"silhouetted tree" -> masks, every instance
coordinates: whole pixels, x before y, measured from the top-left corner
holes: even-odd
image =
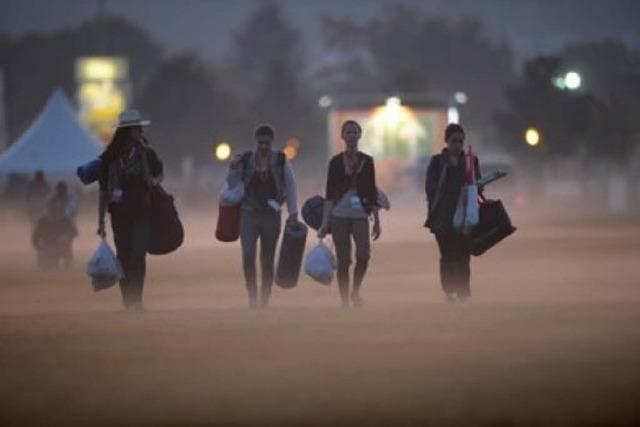
[[[134,100],[161,59],[163,50],[145,31],[121,17],[109,16],[99,19],[91,19],[78,26],[48,34],[30,35],[16,40],[5,38],[0,43],[0,66],[5,72],[8,137],[13,140],[26,129],[55,87],[61,86],[70,94],[75,93],[74,69],[75,61],[79,56],[102,55],[115,55],[128,57],[129,61],[134,93]]]
[[[640,130],[640,101],[635,94],[640,93],[640,55],[617,42],[598,42],[571,46],[563,50],[559,55],[551,57],[536,57],[524,63],[522,74],[518,81],[505,89],[507,108],[495,115],[495,121],[502,134],[508,148],[514,153],[524,153],[527,148],[523,139],[525,129],[530,126],[538,127],[543,137],[542,153],[551,156],[561,156],[582,153],[604,158],[623,160],[637,145],[636,136]],[[561,90],[552,84],[553,79],[571,70],[579,72],[582,77],[582,86],[576,91]]]
[[[465,110],[467,122],[484,123],[490,110],[502,102],[501,90],[504,83],[513,79],[513,59],[509,48],[504,44],[496,43],[489,39],[482,24],[476,20],[467,18],[456,21],[440,16],[434,16],[419,9],[405,6],[394,6],[386,9],[376,16],[362,23],[350,18],[325,18],[324,23],[327,45],[338,58],[337,64],[323,74],[331,79],[330,84],[337,84],[341,91],[356,92],[422,92],[446,99],[458,91],[465,91],[469,96],[469,103]]]
[[[322,130],[323,122],[316,105],[313,89],[306,73],[304,51],[299,31],[294,28],[286,19],[279,5],[274,2],[267,2],[257,7],[244,26],[234,37],[235,44],[230,59],[234,90],[243,106],[243,126],[248,129],[239,142],[242,148],[252,148],[250,127],[260,122],[269,122],[276,127],[281,143],[289,137],[298,137],[302,143],[301,156],[310,155],[320,150],[326,150],[326,144]]]
[[[141,95],[140,107],[153,122],[153,126],[149,130],[154,142],[170,167],[176,168],[184,157],[192,156],[200,163],[211,161],[213,144],[225,137],[233,114],[233,105],[229,96],[218,87],[212,71],[193,53],[183,53],[169,58],[160,64]]]

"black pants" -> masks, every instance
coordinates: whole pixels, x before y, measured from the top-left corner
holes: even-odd
[[[453,232],[435,234],[441,255],[440,262],[440,274],[442,287],[445,293],[450,294],[456,293],[460,297],[466,297],[470,296],[470,254],[465,237],[461,234]]]
[[[123,269],[124,277],[120,282],[120,287],[125,307],[137,306],[141,304],[146,270],[146,258],[150,229],[150,222],[148,216],[143,214],[131,215],[120,214],[111,214],[112,226],[117,255]]]

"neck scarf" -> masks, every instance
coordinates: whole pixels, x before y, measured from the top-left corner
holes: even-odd
[[[359,164],[359,160],[358,151],[352,151],[348,150],[344,152],[345,170],[346,174],[350,176],[355,175],[358,171]]]
[[[256,151],[255,156],[255,169],[258,174],[261,181],[266,182],[268,178],[268,175],[270,170],[271,158],[271,154],[263,155],[258,151]]]

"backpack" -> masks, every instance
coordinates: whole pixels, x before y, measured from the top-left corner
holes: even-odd
[[[272,172],[274,176],[277,190],[277,202],[281,204],[284,202],[286,195],[285,170],[286,157],[283,152],[279,151],[274,162],[272,158]],[[247,189],[255,168],[255,157],[253,151],[248,151],[243,153],[241,158],[242,170],[242,174],[241,179],[246,189]]]

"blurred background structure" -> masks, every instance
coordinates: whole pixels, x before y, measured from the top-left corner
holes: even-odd
[[[55,88],[61,87],[74,104],[78,117],[96,137],[108,142],[118,111],[134,105],[153,121],[149,136],[165,159],[175,186],[192,195],[216,187],[228,156],[220,156],[218,147],[224,142],[232,154],[252,148],[251,131],[256,122],[270,122],[278,129],[280,147],[306,171],[302,178],[314,182],[305,165],[317,165],[341,147],[335,130],[343,118],[356,116],[365,126],[364,149],[380,159],[382,183],[401,183],[395,190],[419,189],[429,157],[442,147],[442,131],[447,122],[460,121],[468,130],[469,140],[488,168],[509,168],[513,201],[523,207],[541,200],[582,202],[581,213],[638,213],[640,198],[634,181],[640,168],[640,36],[637,25],[640,7],[635,1],[617,0],[612,8],[599,1],[566,0],[552,4],[532,1],[396,1],[263,1],[213,2],[194,0],[175,2],[101,0],[93,1],[61,0],[56,2],[3,0],[0,22],[0,147],[10,147],[26,131]]]
[[[0,401],[0,425],[270,425],[605,426],[640,425],[640,399],[640,292],[637,267],[640,247],[640,0],[0,0]],[[338,128],[347,117],[361,122],[364,132],[361,148],[375,157],[378,181],[391,200],[392,210],[381,212],[383,234],[374,244],[365,287],[366,309],[347,311],[338,308],[338,289],[303,277],[295,290],[274,289],[273,307],[247,313],[239,244],[214,240],[218,198],[230,157],[254,147],[253,129],[265,121],[277,127],[277,145],[294,164],[301,202],[323,191],[328,157],[342,149]],[[153,123],[144,131],[165,163],[165,187],[174,195],[186,230],[181,250],[162,257],[148,256],[147,313],[123,313],[117,288],[94,293],[84,267],[96,245],[96,185],[81,186],[75,167],[96,158],[110,138],[119,111],[134,107]],[[445,125],[461,122],[484,173],[503,169],[509,176],[487,187],[487,197],[502,199],[518,231],[487,254],[473,259],[474,293],[471,304],[449,306],[441,300],[437,243],[425,228],[424,174],[432,155],[442,150]],[[308,248],[317,242],[309,233]]]

